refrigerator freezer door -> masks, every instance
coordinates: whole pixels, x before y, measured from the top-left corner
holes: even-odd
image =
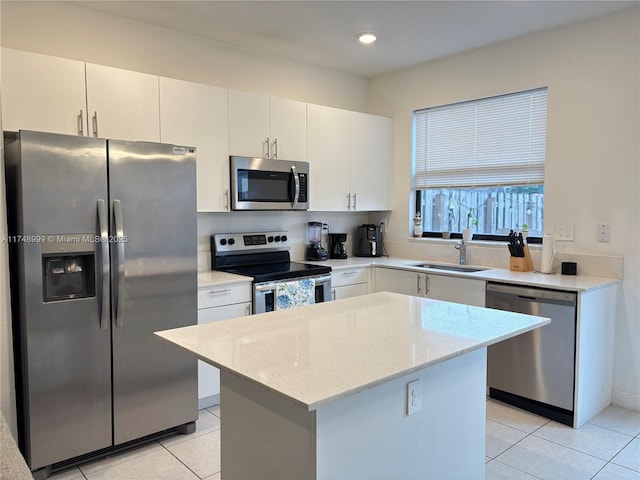
[[[139,437],[193,421],[197,418],[197,368],[195,358],[162,342],[153,335],[154,331],[197,324],[197,304],[196,173],[194,149],[141,142],[129,142],[108,140],[111,214],[112,305],[114,423],[114,444],[119,444]]]
[[[23,236],[11,246],[11,262],[13,305],[20,347],[16,349],[18,365],[22,369],[19,405],[22,409],[20,439],[29,467],[35,469],[109,446],[112,442],[111,407],[110,330],[100,328],[100,308],[108,308],[108,303],[101,302],[104,286],[102,282],[102,252],[94,236],[99,235],[98,202],[107,199],[107,174],[106,141],[98,139],[22,131],[18,141],[7,144],[6,157],[10,215],[10,234]]]

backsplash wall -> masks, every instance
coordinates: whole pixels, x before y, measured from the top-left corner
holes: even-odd
[[[221,213],[198,213],[198,270],[210,270],[211,266],[210,235],[217,233],[229,233],[263,231],[287,231],[292,244],[291,253],[292,260],[303,261],[307,239],[307,221],[317,221],[328,224],[330,233],[347,233],[347,241],[346,245],[348,255],[352,255],[352,243],[355,228],[364,223],[369,223],[369,214],[365,212],[312,212],[278,211],[251,212],[238,211]],[[324,247],[328,249],[328,238],[324,230],[322,242]]]

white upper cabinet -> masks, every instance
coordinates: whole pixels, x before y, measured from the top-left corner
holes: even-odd
[[[236,155],[254,157],[268,157],[268,149],[270,145],[269,108],[269,97],[252,93],[229,90],[229,146],[231,155]]]
[[[86,135],[87,118],[85,84],[85,66],[84,62],[3,48],[1,53],[2,125],[4,130],[15,131],[22,129],[74,135]]]
[[[167,142],[197,147],[198,212],[219,212],[229,210],[229,155],[308,161],[310,165],[310,209],[316,211],[370,211],[391,209],[391,179],[392,121],[388,118],[291,100],[159,77],[153,75],[22,51],[2,48],[1,76],[3,129],[14,131],[22,129],[136,141]]]
[[[270,97],[270,110],[271,158],[302,161],[307,160],[307,103],[275,97]]]
[[[317,211],[354,211],[391,210],[391,148],[392,122],[389,118],[309,104],[308,109],[308,159],[310,163],[310,209]]]
[[[92,64],[86,64],[87,103],[89,115],[89,134],[93,136],[126,140],[136,140],[156,142],[160,142],[160,124],[158,76]]]
[[[307,134],[308,148],[308,160],[310,165],[309,182],[309,188],[310,210],[319,211],[348,211],[350,192],[350,111],[323,106],[310,104],[307,107],[308,130]]]
[[[2,96],[3,128],[7,130],[29,129],[56,133],[106,137],[127,140],[160,141],[158,89],[158,77],[151,75],[55,57],[8,49],[2,49]]]
[[[351,141],[351,176],[352,208],[356,210],[391,210],[391,168],[392,122],[390,118],[356,112],[352,112]]]
[[[245,92],[229,90],[229,148],[232,155],[268,158],[278,158],[288,160],[306,160],[306,103]]]
[[[228,89],[167,78],[160,76],[160,110],[161,142],[172,143],[196,147],[197,171],[197,210],[203,212],[220,212],[229,210],[229,168]]]

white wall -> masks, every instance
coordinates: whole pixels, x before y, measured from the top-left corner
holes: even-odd
[[[558,242],[558,251],[581,254],[624,255],[624,281],[617,307],[614,402],[640,410],[640,258],[638,252],[640,245],[640,9],[635,8],[594,20],[523,37],[421,65],[374,79],[369,90],[369,111],[393,117],[395,128],[394,200],[388,237],[394,250],[421,248],[425,251],[440,245],[427,242],[418,247],[409,240],[411,156],[412,113],[415,109],[548,85],[548,128],[545,182],[545,231],[553,234],[556,221],[575,222],[575,242]],[[597,243],[596,237],[596,223],[611,224],[611,243]]]

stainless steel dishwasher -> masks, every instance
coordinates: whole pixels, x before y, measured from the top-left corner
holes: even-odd
[[[576,315],[577,293],[487,282],[486,291],[486,307],[508,311],[542,316],[551,318],[551,323],[543,327],[495,344],[488,348],[488,376],[489,396],[568,425],[573,426],[576,329]]]

